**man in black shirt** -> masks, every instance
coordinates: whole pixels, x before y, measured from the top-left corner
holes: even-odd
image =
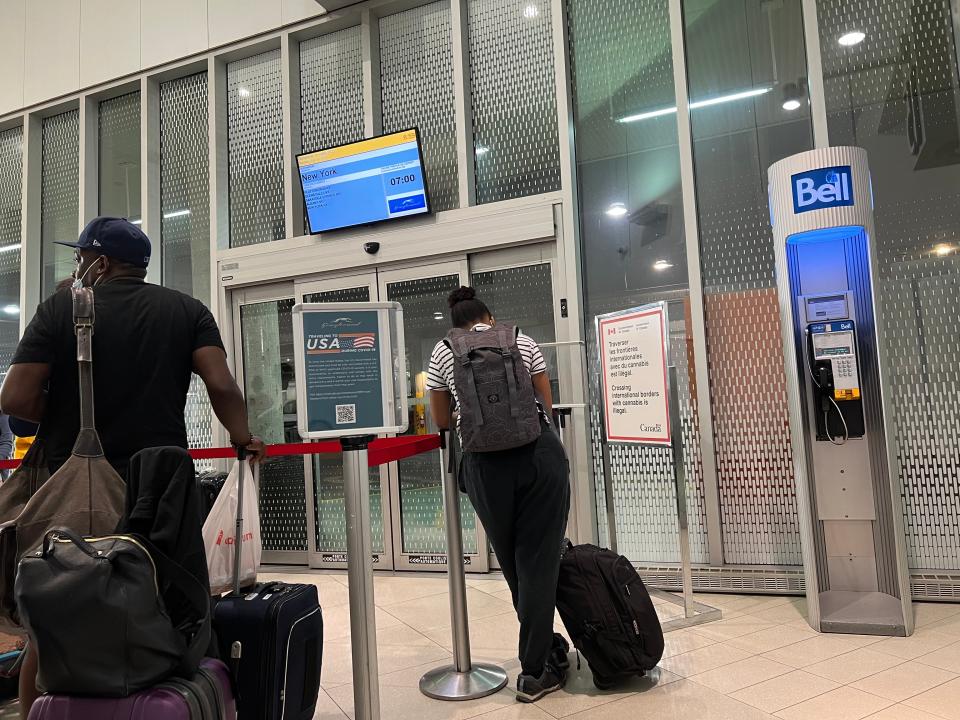
[[[95,287],[93,365],[96,424],[107,459],[125,479],[130,458],[143,448],[172,445],[187,448],[184,409],[193,371],[204,381],[215,413],[230,434],[231,442],[260,458],[264,443],[250,433],[243,395],[229,370],[221,337],[212,315],[202,303],[179,292],[144,282],[151,252],[150,241],[140,229],[123,218],[99,217],[88,223],[76,243],[59,243],[75,249],[77,283]],[[51,474],[67,460],[79,431],[79,385],[71,290],[62,288],[41,304],[19,344],[0,392],[2,413],[41,424],[37,437],[44,442]],[[36,656],[29,652],[21,672],[21,705],[28,710],[35,697]]]
[[[99,217],[89,223],[76,243],[60,243],[75,248],[78,283],[95,286],[95,317],[93,346],[96,422],[107,459],[124,477],[131,457],[143,448],[170,445],[187,448],[184,408],[193,371],[205,382],[214,412],[229,432],[231,441],[259,455],[263,444],[250,434],[243,396],[228,368],[220,333],[210,311],[200,302],[177,291],[144,282],[150,257],[150,241],[138,227],[121,218]],[[25,420],[40,421],[39,438],[44,441],[51,473],[68,459],[79,429],[79,387],[71,292],[62,289],[41,304],[20,342],[0,394],[2,411]]]

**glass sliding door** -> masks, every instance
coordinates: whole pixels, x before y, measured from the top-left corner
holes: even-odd
[[[346,568],[346,521],[342,464],[340,456],[315,455],[312,460],[314,532],[310,544],[310,566],[320,568]],[[370,468],[371,543],[375,569],[390,569],[394,567],[391,531],[391,510],[388,467]],[[372,302],[378,299],[378,289],[374,272],[364,275],[327,279],[298,284],[296,294],[306,303]]]
[[[292,286],[286,284],[240,291],[234,294],[235,327],[238,331],[240,356],[237,366],[246,399],[251,431],[269,444],[298,442],[292,313],[294,302]],[[313,525],[313,516],[306,513],[308,503],[305,474],[309,469],[302,456],[268,458],[261,464],[259,491],[261,528],[263,543],[263,562],[306,564],[308,527]]]
[[[430,415],[429,392],[426,388],[426,373],[433,348],[450,327],[447,296],[467,280],[466,263],[454,262],[380,273],[380,299],[402,303],[404,313],[406,356],[409,389],[408,408],[410,422],[407,434],[426,434],[436,431],[436,424]],[[446,567],[446,545],[443,515],[443,493],[439,450],[395,462],[392,471],[396,477],[394,495],[397,512],[393,527],[397,567],[405,569],[442,570]],[[461,506],[464,554],[468,570],[482,572],[488,569],[486,538],[466,495],[461,495]]]

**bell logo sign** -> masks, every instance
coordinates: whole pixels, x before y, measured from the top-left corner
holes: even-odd
[[[821,209],[843,206],[850,206],[854,204],[853,198],[852,175],[850,166],[840,166],[838,167],[822,168],[792,175],[791,180],[794,209],[795,214]]]

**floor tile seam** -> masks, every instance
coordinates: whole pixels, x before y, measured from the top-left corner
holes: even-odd
[[[943,671],[952,673],[953,677],[947,679],[937,683],[938,684],[925,688],[925,689],[911,695],[906,698],[895,700],[891,701],[898,704],[906,703],[908,699],[912,699],[931,691],[941,686],[949,683],[960,678],[960,674],[954,673],[950,671]],[[851,683],[847,683],[846,685],[851,687],[862,680],[869,679],[864,677],[863,679],[855,681]],[[866,693],[873,695],[877,694],[860,688],[852,688]],[[890,669],[896,669],[897,665]],[[883,698],[888,700],[890,698]],[[885,670],[880,672],[886,672]],[[874,677],[873,675],[868,677]],[[908,662],[913,662],[911,661],[905,661]],[[941,669],[939,668],[933,668],[936,669]]]
[[[877,711],[878,712],[898,703],[889,699],[858,688],[853,688],[848,684],[838,683],[839,687],[836,687],[803,700],[780,709],[773,713],[775,715],[797,706],[816,699],[830,693],[846,687],[865,694],[869,695],[889,704]]]

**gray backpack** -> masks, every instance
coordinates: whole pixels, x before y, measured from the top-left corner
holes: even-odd
[[[514,327],[498,325],[488,330],[471,331],[455,328],[448,333],[446,342],[454,354],[454,378],[460,409],[460,432],[463,450],[475,452],[492,452],[520,447],[539,439],[541,428],[536,398],[530,374],[524,363],[516,340],[517,332]]]

